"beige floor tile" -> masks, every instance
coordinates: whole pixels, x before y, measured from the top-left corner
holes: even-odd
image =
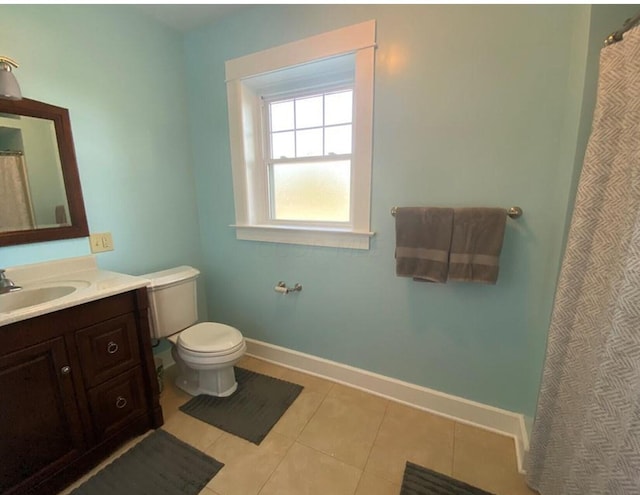
[[[372,407],[370,401],[366,398],[353,396],[341,397],[328,395],[324,400],[298,438],[299,442],[329,455],[337,459],[360,469],[364,468],[386,408],[386,403],[379,407]]]
[[[290,437],[296,439],[300,434],[320,405],[326,395],[304,389],[274,426],[273,431]]]
[[[215,442],[223,433],[223,431],[204,422],[178,411],[178,412],[165,422],[162,428],[175,436],[181,440],[203,451]]]
[[[179,407],[189,401],[192,397],[180,390],[168,389],[166,385],[160,397],[160,404],[162,408],[163,416],[165,423],[169,420],[179,411]]]
[[[206,487],[201,491],[200,490],[199,495],[222,495]]]
[[[327,395],[329,397],[334,397],[342,400],[346,402],[355,404],[362,408],[376,412],[384,412],[389,404],[388,400],[366,392],[352,387],[345,386],[341,384],[335,383]]]
[[[537,495],[527,488],[521,475],[517,473],[513,441],[509,438],[464,425],[345,386],[246,356],[239,366],[300,384],[306,387],[259,447],[180,412],[178,408],[191,397],[174,386],[176,367],[165,369],[165,386],[161,398],[166,430],[224,463],[224,467],[199,495],[389,495],[399,493],[406,460],[441,472],[499,495]],[[65,495],[147,436],[143,435],[130,441],[80,480],[59,494]],[[356,467],[363,464],[363,455],[366,460],[364,472]],[[372,442],[370,435],[377,420],[377,424]]]
[[[293,370],[287,369],[280,378],[284,380],[304,386],[306,391],[313,391],[325,395],[327,394],[333,385],[333,382],[311,375]]]
[[[361,475],[362,471],[339,461],[327,455],[300,444],[295,443],[260,492],[261,495],[353,495]]]
[[[401,485],[390,482],[370,472],[364,472],[358,485],[355,495],[398,495],[400,492]]]
[[[238,437],[226,433],[205,451],[205,452],[226,465],[210,482],[207,487],[223,495],[256,495],[284,457],[293,443],[293,439],[277,433],[272,432],[257,446]]]
[[[390,402],[381,425],[364,471],[375,474],[395,484],[401,484],[406,460],[451,476],[452,465],[454,430],[454,421],[413,408],[396,403]]]
[[[272,363],[248,356],[245,356],[238,364],[239,367],[244,368],[259,373],[277,378],[281,378],[284,373],[288,371],[287,368],[282,367]]]
[[[524,481],[524,476],[520,475],[517,470],[514,442],[512,438],[456,422],[455,429],[455,439],[453,463],[453,477],[498,495],[532,495],[537,493],[527,487]]]

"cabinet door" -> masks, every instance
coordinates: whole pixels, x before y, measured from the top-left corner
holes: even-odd
[[[84,442],[64,341],[61,337],[0,357],[0,493],[17,493],[52,474],[80,455]]]

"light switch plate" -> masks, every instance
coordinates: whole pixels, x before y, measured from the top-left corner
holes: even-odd
[[[98,233],[90,234],[90,244],[92,253],[96,253],[114,250],[114,246],[111,232],[105,233]]]

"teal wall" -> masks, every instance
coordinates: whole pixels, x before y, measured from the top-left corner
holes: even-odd
[[[188,129],[186,94],[181,35],[141,15],[132,6],[55,6],[1,5],[0,10],[1,53],[17,60],[21,67],[15,71],[24,96],[68,108],[73,129],[77,158],[90,230],[94,232],[112,231],[116,251],[97,255],[101,267],[135,274],[185,263],[200,265],[199,231]],[[0,248],[0,266],[10,266],[59,258],[90,254],[87,238]]]
[[[247,336],[532,416],[534,411],[550,314],[574,184],[579,172],[593,107],[599,31],[617,28],[633,8],[579,5],[465,6],[445,5],[251,6],[214,25],[183,36],[147,19],[131,6],[4,6],[0,6],[1,52],[17,59],[22,66],[16,72],[25,96],[69,108],[89,222],[92,232],[112,231],[116,251],[99,255],[100,266],[135,274],[188,262],[202,269],[208,309],[216,320],[237,325]],[[224,63],[234,57],[369,19],[378,22],[373,167],[372,228],[376,233],[369,252],[238,241],[229,225],[234,222]],[[420,284],[394,275],[394,224],[389,208],[398,205],[522,205],[524,217],[508,223],[499,284],[494,286]],[[87,239],[0,248],[0,267],[89,254]],[[305,285],[301,293],[284,297],[271,290],[278,280]]]
[[[188,34],[185,40],[194,162],[204,256],[209,312],[213,318],[235,325],[247,336],[503,408],[533,415],[565,225],[565,215],[576,150],[589,32],[589,6],[383,6],[286,6],[255,6],[209,28]],[[368,252],[238,241],[232,228],[234,214],[224,75],[225,60],[368,19],[377,19],[372,216],[372,229],[377,233]],[[394,276],[394,222],[389,210],[395,205],[522,206],[525,216],[509,223],[503,252],[500,280],[496,286],[461,284],[430,285]],[[271,289],[280,280],[305,286],[301,294],[283,297]]]

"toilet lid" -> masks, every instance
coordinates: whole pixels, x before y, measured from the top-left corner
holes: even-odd
[[[208,353],[220,353],[231,352],[243,343],[243,335],[235,328],[221,323],[206,322],[199,323],[182,331],[178,337],[178,345],[190,351]]]

